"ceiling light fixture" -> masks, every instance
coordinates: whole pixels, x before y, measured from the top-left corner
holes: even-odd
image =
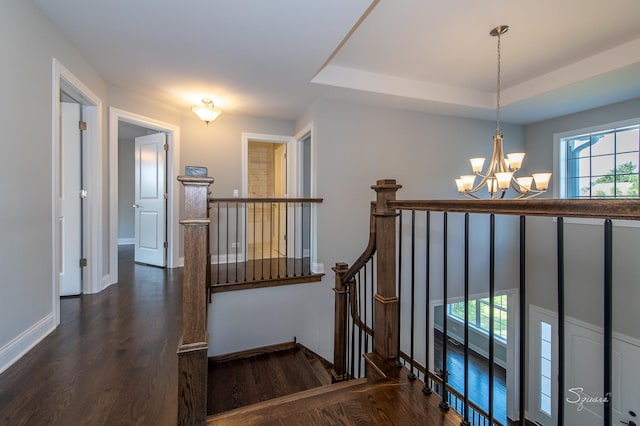
[[[208,125],[208,124],[216,119],[222,112],[220,109],[214,107],[213,100],[205,98],[201,100],[203,105],[196,105],[192,107],[192,111],[203,121]]]
[[[475,193],[486,185],[491,199],[502,199],[510,187],[517,194],[515,198],[530,198],[542,194],[548,189],[551,173],[535,173],[531,176],[515,178],[513,174],[521,168],[525,153],[511,153],[504,157],[503,150],[503,137],[500,126],[500,99],[501,77],[501,60],[500,39],[501,35],[507,32],[509,28],[507,25],[501,25],[491,30],[489,35],[497,37],[497,72],[496,129],[493,139],[493,151],[489,166],[486,173],[481,172],[486,158],[474,158],[470,159],[474,174],[461,176],[455,180],[458,192],[474,199],[480,199]],[[475,178],[481,176],[481,182],[474,186]],[[535,182],[535,190],[531,184]]]

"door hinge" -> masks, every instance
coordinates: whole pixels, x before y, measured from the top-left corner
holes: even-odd
[[[169,149],[169,148],[168,144],[164,144],[163,147],[164,151],[168,151]]]
[[[85,258],[81,258],[79,261],[79,265],[82,269],[82,267],[86,267],[87,265],[87,259]]]
[[[87,130],[87,123],[83,121],[79,121],[79,130],[83,131]]]
[[[168,193],[164,193],[164,199],[167,200],[168,200]]]
[[[168,242],[165,241],[163,244],[164,249],[165,248],[168,248]]]

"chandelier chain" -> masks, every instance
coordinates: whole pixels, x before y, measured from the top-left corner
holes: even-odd
[[[498,41],[497,44],[497,78],[496,91],[497,95],[496,100],[496,121],[497,125],[496,130],[496,135],[501,135],[500,120],[500,105],[501,97],[500,99],[501,77],[501,34],[499,30],[497,36]]]

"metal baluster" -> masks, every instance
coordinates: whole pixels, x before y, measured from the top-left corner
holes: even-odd
[[[520,314],[519,323],[519,422],[520,426],[525,426],[525,403],[526,381],[525,355],[526,331],[526,276],[525,272],[526,256],[526,216],[522,215],[520,218],[520,270],[519,296],[519,310]]]
[[[442,410],[449,410],[449,405],[447,401],[447,339],[447,317],[446,313],[448,300],[447,282],[448,274],[448,258],[447,254],[448,240],[447,236],[448,230],[448,215],[446,211],[443,215],[443,293],[444,306],[443,307],[443,317],[442,358],[442,390],[441,401],[439,405]]]
[[[244,281],[248,281],[247,270],[249,258],[248,260],[248,235],[247,237],[248,231],[248,204],[245,202],[243,202],[244,208],[243,206],[244,218],[244,236],[243,234],[244,240],[243,248],[244,256]]]
[[[375,285],[375,257],[372,257],[371,262],[371,268],[370,272],[371,278],[371,294],[370,303],[371,301],[370,310],[372,319],[371,324],[372,335],[375,335],[375,330],[374,326],[375,322],[373,318],[374,318],[374,310],[373,303],[375,291],[374,287]],[[372,337],[371,341],[372,347],[373,345],[373,339]]]
[[[256,235],[257,230],[256,226],[257,220],[256,216],[257,204],[256,202],[253,202],[253,231],[254,229],[253,236],[253,279],[255,282],[256,278],[257,260],[256,255],[257,237],[257,233]]]
[[[613,345],[613,319],[612,315],[613,309],[613,244],[612,221],[606,218],[604,226],[604,374],[603,378],[604,384],[604,426],[611,426],[613,421],[612,410],[612,380],[613,374],[612,367]]]
[[[236,213],[235,225],[236,223],[235,232],[235,244],[236,248],[235,253],[235,281],[237,284],[238,280],[238,261],[239,231],[239,205],[236,201],[235,205]]]
[[[228,283],[229,281],[229,202],[227,202],[226,205],[225,212],[226,210],[227,222],[227,228],[225,233],[227,238],[227,243],[225,251],[226,262],[225,263],[226,268],[227,272],[227,277],[224,282]]]
[[[362,338],[363,340],[362,331],[362,327],[358,327],[358,351],[359,355],[358,362],[358,377],[362,377],[361,372],[362,347]],[[362,281],[361,280],[361,274],[358,270],[357,277],[357,296],[358,314],[361,314],[362,310],[362,298],[360,289]],[[363,320],[366,321],[366,318]]]
[[[289,237],[289,224],[288,220],[289,212],[289,203],[285,202],[285,236],[285,277],[288,277],[288,258],[289,251],[288,253]]]
[[[564,374],[565,346],[564,342],[565,336],[565,331],[564,322],[565,318],[564,309],[564,244],[563,217],[557,218],[557,274],[558,286],[557,290],[558,294],[558,388],[557,403],[558,414],[557,421],[559,426],[564,425],[564,398],[565,378]]]
[[[217,221],[216,219],[217,225],[217,239],[216,237],[217,243],[217,284],[220,284],[220,261],[221,257],[220,250],[220,202],[217,202]]]
[[[260,261],[261,267],[261,279],[264,280],[264,261],[265,259],[264,250],[264,202],[265,201],[261,202],[261,263]]]
[[[425,225],[426,229],[425,256],[425,329],[425,378],[428,378],[430,349],[429,347],[430,327],[430,213],[428,210],[426,213]],[[426,379],[422,392],[428,395],[434,392]]]
[[[308,272],[309,276],[311,273],[312,247],[312,203],[307,203],[309,204],[308,213],[309,218],[308,223],[308,229],[309,233],[308,238],[309,251],[308,262]]]
[[[490,218],[490,266],[489,289],[489,373],[489,403],[488,408],[489,420],[489,424],[492,424],[494,417],[494,355],[494,341],[495,337],[494,333],[495,283],[495,215],[491,213]]]
[[[363,306],[364,311],[363,318],[364,325],[368,324],[367,309],[368,300],[367,289],[367,264],[365,264],[363,268],[364,281],[363,290],[364,295],[363,298],[364,301]],[[364,348],[365,353],[369,353],[368,346],[368,333],[364,332]],[[366,363],[365,366],[365,377],[367,372],[366,369]],[[372,260],[370,260],[366,263],[368,263]]]
[[[465,213],[464,220],[464,312],[464,384],[464,390],[463,421],[461,422],[461,426],[470,426],[468,408],[469,410],[469,320],[468,316],[469,296],[469,213]]]
[[[281,250],[280,243],[280,235],[282,231],[281,228],[281,218],[280,220],[281,212],[280,210],[282,202],[278,202],[277,204],[278,208],[278,212],[277,219],[278,223],[277,230],[278,228],[277,235],[277,278],[280,278],[280,255],[281,257],[280,250]]]
[[[414,373],[414,345],[415,301],[415,214],[415,210],[412,210],[411,221],[412,219],[411,228],[411,307],[410,330],[410,372],[408,376],[409,380],[415,380],[416,376]]]
[[[272,250],[273,228],[273,204],[269,203],[270,226],[269,233],[270,231],[269,238],[269,279],[272,279]]]
[[[294,214],[293,235],[293,250],[294,254],[293,263],[293,275],[295,278],[296,274],[296,270],[297,252],[297,240],[296,236],[297,220],[297,213],[296,204],[294,201]]]
[[[396,368],[401,368],[402,366],[400,354],[401,350],[401,312],[402,290],[402,252],[403,240],[402,236],[403,226],[403,212],[404,211],[400,210],[399,217],[399,223],[398,242],[399,246],[398,251],[398,259],[397,263],[398,267],[398,300],[397,329],[397,348],[395,364]]]

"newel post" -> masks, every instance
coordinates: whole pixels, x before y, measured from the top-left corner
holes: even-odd
[[[183,294],[182,336],[178,348],[178,425],[204,425],[206,421],[207,393],[207,363],[208,347],[207,318],[207,289],[208,249],[207,245],[209,225],[208,210],[208,189],[214,179],[207,176],[207,168],[192,168],[188,167],[186,171],[187,175],[178,177],[184,188],[184,217],[180,222],[184,227],[184,261]]]
[[[378,181],[376,185],[372,186],[377,195],[374,215],[375,217],[377,259],[377,292],[374,297],[374,350],[379,355],[385,359],[397,357],[398,329],[398,298],[396,294],[396,219],[397,215],[396,211],[387,207],[387,202],[396,199],[396,192],[403,186],[396,184],[396,180],[387,179]]]
[[[335,305],[334,312],[335,316],[334,339],[334,364],[331,372],[333,384],[347,379],[346,365],[347,365],[346,343],[347,311],[346,313],[347,306],[346,289],[343,283],[343,278],[346,274],[349,266],[345,263],[337,263],[333,269],[335,273],[335,285],[334,289],[335,297]]]

